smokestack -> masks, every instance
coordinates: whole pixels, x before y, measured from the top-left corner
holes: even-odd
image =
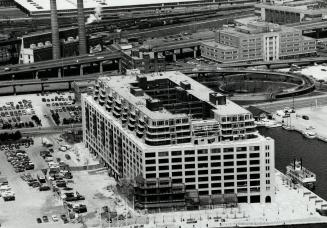
[[[79,53],[80,55],[85,54],[87,54],[86,40],[85,23],[84,11],[83,0],[77,0],[78,21],[79,33],[78,31],[79,41]]]
[[[60,50],[59,31],[58,22],[57,7],[56,0],[50,0],[51,15],[51,19],[52,37],[52,49],[53,59],[59,59],[60,57]]]

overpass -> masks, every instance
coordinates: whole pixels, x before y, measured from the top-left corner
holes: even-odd
[[[301,80],[302,85],[299,85],[297,89],[292,91],[286,91],[275,95],[275,98],[279,98],[295,96],[305,94],[311,92],[315,89],[315,85],[313,80],[306,76],[292,73],[288,73],[272,71],[259,70],[231,69],[218,69],[208,67],[208,68],[195,71],[191,69],[185,69],[180,72],[186,74],[191,76],[189,77],[206,77],[206,75],[215,73],[224,75],[229,74],[256,74],[263,75],[263,77],[273,76],[289,78],[295,78]],[[0,82],[0,88],[6,88],[11,87],[12,91],[7,93],[9,94],[38,92],[42,92],[46,91],[46,85],[67,83],[69,88],[60,87],[59,91],[60,90],[71,89],[71,84],[76,81],[89,81],[97,79],[100,75],[98,73],[82,76],[77,76],[61,78],[53,78],[45,80],[40,79],[22,80],[18,80],[4,81]],[[20,92],[22,91],[16,91],[17,87],[32,86],[34,85],[36,89],[32,91]],[[114,76],[113,74],[109,76]]]
[[[310,33],[316,33],[316,38],[319,38],[321,32],[323,32],[327,31],[327,21],[325,20],[316,20],[312,21],[307,21],[295,23],[289,24],[287,24],[288,27],[292,27],[301,30],[304,35]]]
[[[121,51],[116,51],[114,52],[104,52],[96,54],[92,54],[63,58],[59,60],[51,60],[39,62],[28,64],[24,64],[10,65],[6,70],[6,67],[0,68],[0,77],[5,78],[15,78],[15,75],[27,73],[31,72],[35,72],[36,79],[39,71],[53,70],[54,69],[58,71],[58,78],[61,78],[62,68],[75,66],[79,67],[80,71],[80,76],[83,76],[83,66],[89,64],[98,64],[100,69],[99,70],[101,74],[103,72],[103,68],[102,64],[106,61],[119,61],[119,72],[121,69]]]
[[[271,68],[273,66],[289,66],[292,64],[305,65],[309,65],[315,63],[323,63],[327,62],[327,57],[326,56],[322,57],[312,57],[293,59],[284,60],[266,61],[250,62],[230,63],[219,64],[216,66],[223,68],[245,67],[264,66],[268,66],[266,67]]]
[[[244,74],[263,75],[263,77],[275,76],[287,78],[295,78],[301,80],[301,85],[298,86],[297,89],[290,91],[284,91],[280,93],[276,94],[274,94],[274,98],[282,98],[296,96],[306,94],[311,92],[314,91],[315,87],[315,81],[311,78],[307,76],[301,74],[291,73],[287,73],[274,71],[260,70],[233,69],[218,69],[207,67],[209,68],[198,69],[200,70],[193,70],[187,69],[180,71],[183,73],[195,77],[206,77],[206,75],[215,73],[219,73],[223,75],[225,78],[224,74],[229,73],[235,73],[239,74],[240,73]]]

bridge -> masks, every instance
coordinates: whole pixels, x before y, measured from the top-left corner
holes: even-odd
[[[327,31],[327,21],[325,20],[316,20],[312,21],[307,21],[295,23],[289,24],[286,25],[289,27],[291,27],[302,30],[302,33],[305,34],[312,33],[316,33],[316,38],[319,38],[321,32]]]
[[[286,91],[282,92],[275,95],[275,98],[279,98],[290,97],[305,94],[311,92],[315,89],[315,84],[314,80],[306,76],[292,73],[287,73],[281,72],[260,70],[230,69],[222,69],[218,70],[213,68],[200,69],[202,70],[195,71],[191,69],[185,69],[181,71],[181,72],[190,76],[191,77],[206,77],[206,75],[212,74],[221,74],[221,76],[228,76],[228,74],[244,74],[261,75],[264,77],[274,76],[279,77],[283,77],[286,79],[291,78],[295,78],[301,81],[301,85],[300,83],[296,90]],[[61,78],[53,78],[45,80],[39,79],[22,80],[18,80],[4,81],[0,82],[0,87],[2,91],[2,94],[16,94],[21,93],[42,92],[47,91],[46,86],[53,84],[58,84],[62,85],[64,83],[69,86],[60,86],[59,90],[64,90],[71,89],[72,82],[79,81],[91,81],[96,79],[99,77],[99,73],[95,73],[97,74],[93,74],[82,76],[77,76]],[[12,88],[7,93],[5,90],[6,88]],[[27,86],[28,91],[24,91],[24,86]],[[116,76],[113,74],[109,76]],[[20,91],[17,90],[18,87]],[[219,75],[216,77],[220,77]]]
[[[96,54],[91,54],[64,58],[57,60],[51,60],[34,63],[28,64],[24,64],[10,65],[6,70],[6,67],[0,68],[0,77],[5,78],[14,78],[18,74],[22,74],[26,73],[35,72],[35,77],[37,77],[39,71],[43,71],[52,70],[54,69],[58,71],[58,77],[60,78],[62,73],[62,69],[66,67],[70,67],[75,66],[79,67],[80,71],[80,76],[83,76],[83,66],[89,64],[98,64],[100,69],[99,70],[100,73],[103,73],[103,68],[102,64],[106,61],[118,61],[119,65],[119,72],[121,69],[121,51],[116,51],[114,52],[104,52]]]
[[[191,76],[192,77],[206,77],[206,75],[211,74],[218,73],[222,74],[222,76],[226,77],[225,74],[230,74],[232,73],[243,74],[262,75],[266,78],[270,76],[283,77],[286,79],[289,78],[293,78],[297,79],[301,81],[301,85],[300,85],[294,90],[288,91],[284,91],[274,95],[275,98],[282,98],[296,96],[306,94],[311,92],[314,91],[315,87],[315,81],[311,78],[307,76],[301,74],[291,73],[287,73],[274,71],[260,70],[255,70],[233,69],[217,69],[208,67],[208,68],[201,69],[195,70],[185,69],[181,71],[183,73]]]

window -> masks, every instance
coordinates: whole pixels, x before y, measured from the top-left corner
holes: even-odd
[[[182,165],[172,165],[172,169],[176,170],[177,169],[182,169]]]
[[[195,182],[195,178],[185,178],[185,181],[186,183]]]
[[[169,159],[159,159],[159,164],[169,163]]]
[[[219,162],[213,162],[215,163],[211,163],[211,167],[220,167],[221,165],[221,163]]]
[[[224,180],[233,180],[234,179],[234,175],[226,175],[228,176],[224,176]]]
[[[208,174],[208,170],[198,170],[198,175],[207,175]]]
[[[215,155],[217,156],[211,156],[211,160],[220,160],[221,159],[220,155]]]
[[[159,170],[169,170],[169,166],[159,166]]]
[[[148,164],[155,164],[156,162],[156,160],[154,159],[150,159],[152,160],[146,160],[145,163]]]
[[[169,156],[168,152],[159,152],[158,155],[160,157]]]
[[[198,168],[207,168],[208,167],[208,163],[198,163]]]
[[[245,147],[237,147],[236,150],[238,152],[243,152],[247,151],[247,148]]]
[[[194,169],[195,168],[195,164],[185,164],[185,169]]]
[[[185,157],[185,162],[194,162],[195,160],[195,158],[193,157]]]
[[[211,172],[211,174],[217,174],[221,173],[221,170],[219,169],[212,169]]]
[[[207,161],[208,159],[208,157],[206,156],[200,156],[202,157],[198,157],[198,161]]]
[[[250,160],[250,165],[257,165],[261,162],[259,160]]]
[[[155,157],[155,153],[153,152],[149,153],[145,153],[145,156],[146,158]]]
[[[250,174],[250,179],[259,179],[260,178],[260,174]]]
[[[198,180],[199,182],[208,181],[208,177],[198,177]]]
[[[212,151],[211,152],[212,154],[219,153],[221,152],[220,148],[214,148],[210,150]]]
[[[185,171],[185,175],[190,176],[191,175],[195,175],[195,171]]]
[[[228,162],[224,162],[224,166],[234,166],[234,162],[232,161]]]
[[[226,160],[227,159],[234,159],[234,155],[232,154],[228,154],[230,155],[224,155],[224,159]]]
[[[234,148],[230,147],[232,148],[224,148],[223,151],[226,152],[234,152]]]
[[[247,172],[247,168],[245,167],[243,168],[237,168],[237,172]]]
[[[207,154],[208,152],[208,150],[206,149],[201,149],[197,151],[199,155],[200,154]]]
[[[226,187],[234,187],[234,182],[225,182],[224,185]]]
[[[173,151],[171,152],[172,156],[178,156],[182,155],[182,152],[180,151]]]
[[[182,172],[172,172],[172,176],[182,176]]]
[[[243,159],[247,157],[247,154],[237,154],[237,159]]]
[[[148,166],[150,167],[146,167],[146,171],[156,171],[156,166]]]
[[[172,162],[175,163],[182,162],[182,158],[172,158]]]
[[[191,155],[195,154],[195,151],[193,150],[185,150],[184,153],[186,155]]]
[[[221,183],[213,183],[212,182],[211,187],[216,188],[217,187],[221,187]]]
[[[250,153],[250,158],[256,158],[260,157],[260,154],[258,153]]]

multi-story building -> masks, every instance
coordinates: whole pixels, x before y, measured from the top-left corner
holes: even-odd
[[[223,29],[216,32],[215,40],[202,42],[201,49],[201,55],[206,58],[223,63],[249,61],[272,61],[282,59],[296,58],[306,56],[316,55],[316,43],[315,39],[308,37],[302,35],[301,30],[260,21],[257,20],[247,21],[247,24],[241,24],[234,27],[223,28]]]
[[[19,58],[19,63],[27,64],[41,61],[50,60],[52,59],[52,44],[51,31],[49,30],[47,31],[37,32],[25,35],[22,38],[20,53]],[[78,32],[78,27],[73,27],[71,28],[64,28],[59,31],[61,54],[65,57],[75,56],[79,54],[78,45],[79,45]],[[102,40],[103,40],[101,36],[92,36],[87,38],[87,43],[90,53],[100,45],[100,52],[102,49]]]
[[[296,23],[306,21],[325,19],[327,15],[327,4],[325,1],[315,0],[296,1],[290,0],[286,1],[282,0],[280,1],[276,1],[264,2],[260,4],[256,4],[255,9],[256,15],[261,17],[262,20],[269,22],[280,24],[285,24]]]
[[[211,202],[216,202],[222,196],[234,195],[238,202],[270,202],[274,200],[274,140],[259,134],[256,128],[252,114],[248,111],[189,77],[179,72],[167,72],[143,75],[129,76],[100,77],[95,86],[95,90],[93,95],[82,94],[83,129],[84,143],[91,152],[97,154],[116,178],[143,179],[137,182],[135,194],[141,194],[136,205],[143,208],[171,207],[176,204],[184,206],[188,198],[211,197]],[[167,199],[161,199],[166,191]],[[156,191],[151,193],[151,189]]]
[[[140,48],[141,49],[139,49],[134,48],[129,50],[123,51],[122,60],[122,70],[124,73],[128,69],[139,69],[141,73],[146,73],[158,71],[164,71],[166,70],[165,65],[165,57],[160,53],[155,53],[149,50]],[[159,55],[157,56],[159,57],[155,58],[155,54]]]

